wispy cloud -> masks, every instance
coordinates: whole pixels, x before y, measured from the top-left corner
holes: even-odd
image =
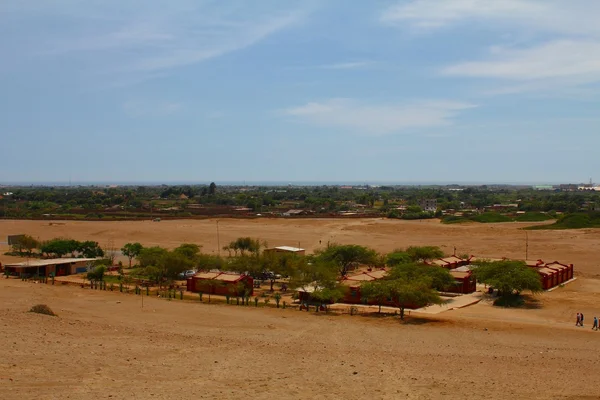
[[[556,0],[504,0],[500,1],[478,0],[446,0],[442,2],[423,0],[401,3],[385,10],[381,17],[382,22],[393,24],[402,24],[426,32],[452,27],[464,23],[479,23],[487,29],[505,31],[508,27],[515,35],[528,38],[523,44],[497,45],[489,48],[487,56],[482,59],[460,62],[441,68],[441,74],[449,76],[461,76],[477,78],[492,78],[500,82],[518,82],[489,91],[497,94],[508,93],[545,91],[554,89],[569,90],[583,84],[600,82],[600,27],[595,16],[600,15],[600,2],[593,0],[581,0],[568,2]]]
[[[431,30],[463,23],[484,22],[488,28],[490,23],[498,25],[514,25],[525,29],[556,33],[580,35],[585,34],[600,34],[600,26],[597,22],[597,16],[600,11],[600,3],[594,0],[564,1],[560,0],[469,0],[418,0],[414,1],[402,1],[395,5],[387,8],[381,13],[381,21],[390,24],[408,24],[413,27]]]
[[[431,128],[452,125],[456,116],[462,111],[476,106],[462,102],[448,101],[423,101],[404,104],[366,104],[353,99],[341,98],[335,98],[317,102],[310,102],[304,105],[283,110],[285,114],[310,123],[323,126],[344,128],[367,134],[386,134],[397,133],[407,129],[422,128]]]
[[[600,42],[594,41],[584,41],[560,40],[529,48],[519,49],[500,47],[495,47],[490,50],[489,59],[484,61],[475,61],[460,63],[444,68],[441,72],[447,75],[459,75],[464,76],[501,78],[513,80],[538,80],[552,78],[573,78],[582,83],[600,80]]]
[[[268,37],[301,21],[308,12],[307,8],[301,9],[266,1],[259,4],[236,0],[221,2],[204,0],[192,1],[184,0],[172,3],[146,2],[142,6],[135,0],[96,3],[86,2],[60,2],[54,7],[36,9],[8,0],[12,5],[8,11],[32,23],[41,15],[51,16],[55,28],[43,30],[31,26],[28,40],[37,45],[27,47],[28,51],[43,57],[63,57],[86,66],[87,71],[95,73],[109,73],[113,76],[141,73],[149,76],[176,68],[202,62],[255,45]]]

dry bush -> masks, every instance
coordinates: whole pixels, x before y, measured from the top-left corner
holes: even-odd
[[[39,305],[34,305],[30,310],[30,312],[47,315],[53,316],[57,316],[47,305],[43,304],[37,304]]]

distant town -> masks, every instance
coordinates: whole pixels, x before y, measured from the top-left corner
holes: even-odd
[[[531,222],[558,219],[566,215],[581,214],[588,220],[579,223],[583,227],[595,225],[595,212],[598,208],[600,187],[590,181],[586,184],[530,185],[432,185],[428,186],[342,185],[303,186],[299,185],[268,186],[222,185],[215,184],[195,185],[121,186],[117,185],[97,186],[4,186],[0,191],[0,218],[19,219],[61,219],[84,220],[159,219],[222,217],[256,218],[265,217],[382,217],[406,219],[423,219],[438,218],[447,223],[460,222],[464,220],[479,222],[501,222],[516,221]]]

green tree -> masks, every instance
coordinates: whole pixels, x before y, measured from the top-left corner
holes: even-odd
[[[373,265],[377,263],[379,259],[377,253],[372,249],[358,245],[348,245],[330,244],[324,249],[318,250],[316,253],[317,258],[322,261],[335,263],[338,267],[339,276],[345,276],[350,268],[353,264],[360,264]]]
[[[378,312],[381,313],[381,309],[382,305],[391,300],[392,294],[391,287],[392,289],[392,281],[386,280],[379,280],[375,281],[367,282],[361,285],[360,290],[361,298],[369,302],[373,302],[379,306]]]
[[[269,272],[270,291],[274,291],[273,287],[276,280],[276,275],[287,276],[291,276],[295,274],[295,271],[298,266],[298,263],[302,262],[302,257],[291,253],[273,253],[262,254],[260,261],[262,272]]]
[[[409,307],[414,308],[420,308],[435,304],[442,304],[443,302],[438,292],[432,288],[432,281],[426,277],[423,277],[418,279],[409,281],[402,279],[398,279],[390,281],[390,297],[395,304],[400,310],[400,318],[404,320],[405,308]]]
[[[541,281],[539,276],[535,269],[528,267],[524,262],[518,261],[499,261],[497,262],[484,262],[474,269],[475,278],[480,282],[484,283],[494,288],[498,289],[501,300],[498,304],[510,304],[510,298],[515,295],[519,300],[522,292],[528,290],[535,294],[543,291]]]
[[[324,307],[326,312],[328,311],[328,304],[337,302],[344,297],[345,291],[348,289],[336,283],[330,285],[317,287],[311,294],[310,296],[312,300],[318,302],[317,312],[320,307]]]
[[[152,246],[154,247],[143,248],[139,253],[137,257],[139,263],[141,267],[151,266],[159,266],[163,257],[169,252],[165,249],[158,246]]]
[[[407,252],[400,250],[394,250],[393,252],[388,254],[386,258],[385,264],[390,267],[396,266],[398,265],[412,263],[413,259]]]
[[[129,258],[129,268],[131,268],[132,264],[132,259],[138,257],[142,250],[143,250],[143,246],[140,243],[137,242],[133,243],[128,243],[124,245],[121,249],[122,254]]]
[[[106,267],[102,265],[96,267],[91,271],[87,273],[87,279],[92,282],[98,282],[103,281],[104,275],[106,271]]]
[[[197,260],[200,253],[200,246],[196,244],[188,243],[183,243],[173,251],[179,254],[186,258],[196,265]]]
[[[99,246],[98,242],[90,241],[84,241],[82,242],[78,242],[77,251],[84,257],[88,258],[92,258],[103,257],[104,253],[103,249]]]
[[[19,237],[12,246],[14,251],[19,252],[17,253],[22,254],[25,249],[26,254],[30,256],[32,255],[32,250],[40,247],[40,242],[31,236],[29,235],[24,235]]]
[[[45,242],[41,245],[40,250],[47,255],[56,257],[60,258],[67,254],[71,253],[75,253],[79,247],[79,243],[76,241],[68,239],[55,238]]]
[[[215,195],[216,193],[217,186],[216,185],[214,182],[211,182],[209,186],[208,193],[210,195]]]
[[[413,261],[418,262],[422,262],[424,263],[431,260],[444,257],[442,250],[438,247],[434,246],[412,246],[406,249],[406,253],[410,256]]]
[[[206,270],[210,270],[215,269],[221,270],[225,268],[226,262],[222,257],[215,255],[204,254],[200,253],[197,257],[196,261],[196,265],[198,269]]]
[[[403,264],[393,267],[389,275],[389,279],[400,280],[408,282],[426,279],[429,281],[432,288],[442,291],[452,287],[455,283],[454,279],[451,275],[448,270],[441,267],[436,266],[420,265],[412,263],[410,264]]]
[[[253,239],[249,237],[241,237],[231,242],[223,248],[228,251],[233,250],[237,256],[238,252],[242,255],[245,255],[246,253],[259,254],[262,247],[266,247],[266,243],[261,243],[260,239]]]

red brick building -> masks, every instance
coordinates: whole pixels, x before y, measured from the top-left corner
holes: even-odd
[[[187,280],[187,290],[193,292],[201,292],[207,294],[211,294],[227,296],[241,296],[246,290],[250,290],[250,296],[253,296],[253,279],[250,275],[222,272],[203,272],[195,275]]]

